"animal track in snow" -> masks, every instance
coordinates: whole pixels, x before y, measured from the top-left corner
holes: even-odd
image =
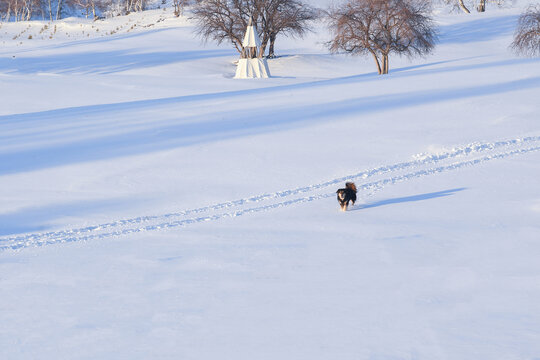
[[[40,233],[34,233],[5,237],[0,237],[0,251],[10,249],[14,250],[51,244],[101,239],[147,231],[163,230],[259,212],[265,211],[335,196],[334,192],[320,192],[329,187],[347,181],[356,180],[358,191],[375,191],[396,183],[476,165],[490,161],[528,153],[540,150],[540,136],[535,136],[494,142],[473,143],[435,154],[422,154],[414,156],[412,161],[378,167],[311,185],[271,193],[267,193],[193,209],[184,210],[172,213],[124,219],[92,226]],[[391,176],[368,182],[360,183],[364,180],[391,173]],[[467,158],[448,164],[443,164],[459,158]],[[294,198],[294,195],[311,194],[311,195]],[[431,166],[442,162],[440,166]],[[235,211],[226,211],[235,207]]]

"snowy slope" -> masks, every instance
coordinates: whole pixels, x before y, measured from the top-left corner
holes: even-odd
[[[278,359],[534,359],[540,355],[540,266],[536,258],[540,247],[540,123],[540,59],[516,58],[507,50],[522,3],[515,7],[478,14],[437,14],[441,40],[434,54],[421,60],[390,58],[391,75],[378,77],[371,59],[328,54],[322,44],[329,38],[322,24],[304,40],[278,39],[278,58],[268,61],[273,78],[262,80],[233,80],[237,54],[231,47],[200,44],[189,21],[162,9],[80,26],[68,18],[54,37],[12,37],[28,27],[38,31],[43,24],[2,24],[4,45],[0,51],[0,184],[0,357],[8,359]],[[359,186],[359,201],[350,212],[339,213],[334,191],[351,179]],[[110,34],[85,36],[93,25]]]

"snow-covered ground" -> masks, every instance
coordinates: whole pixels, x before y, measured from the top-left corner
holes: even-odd
[[[422,59],[390,58],[391,75],[377,76],[371,59],[328,54],[323,44],[329,37],[322,23],[305,40],[277,39],[278,58],[268,61],[273,78],[262,80],[233,80],[237,52],[228,45],[201,44],[187,18],[174,18],[168,8],[92,23],[68,18],[53,36],[39,34],[45,23],[1,24],[0,62],[0,359],[430,359],[539,359],[540,348],[540,59],[518,58],[508,51],[517,17],[526,2],[518,2],[515,7],[471,15],[439,13],[440,42],[434,54]],[[340,212],[334,191],[351,179],[359,186],[359,201],[349,212]]]

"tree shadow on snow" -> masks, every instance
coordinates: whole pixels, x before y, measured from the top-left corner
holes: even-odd
[[[432,199],[450,196],[456,193],[467,189],[465,188],[456,188],[454,189],[450,189],[437,192],[428,193],[411,196],[405,197],[395,198],[382,200],[374,202],[356,206],[350,210],[354,211],[394,204],[409,202],[414,202]]]
[[[273,132],[335,120],[335,114],[346,116],[361,116],[367,114],[463,99],[473,99],[480,96],[494,95],[540,88],[540,77],[530,77],[511,81],[458,88],[431,89],[380,96],[367,96],[350,99],[311,104],[294,104],[277,108],[269,104],[261,106],[261,99],[284,92],[351,81],[360,81],[356,79],[339,79],[253,89],[108,104],[83,106],[31,113],[0,116],[0,175],[35,170],[54,166],[133,155],[246,136]],[[224,111],[220,108],[206,106],[217,101],[255,103],[253,111],[246,109]],[[496,63],[502,66],[515,65],[520,59]],[[188,107],[205,109],[188,115],[184,110]],[[162,109],[166,109],[166,115],[155,117]],[[540,59],[526,59],[525,61],[540,61]],[[416,74],[416,70],[402,73]],[[484,64],[467,66],[488,66]]]
[[[439,41],[442,44],[457,43],[466,43],[492,40],[499,37],[513,34],[517,24],[518,19],[518,15],[510,15],[492,18],[485,18],[453,24],[441,26],[439,30],[440,34]]]
[[[158,66],[187,61],[204,59],[216,57],[231,56],[237,53],[235,50],[213,49],[215,50],[201,50],[170,52],[133,53],[126,50],[102,52],[91,52],[75,53],[56,55],[37,57],[16,57],[14,58],[0,57],[0,68],[4,73],[19,74],[53,73],[60,74],[109,74],[136,69]]]
[[[8,52],[2,54],[2,55],[11,54],[20,54],[34,52],[40,50],[44,50],[61,49],[75,47],[82,45],[100,44],[138,37],[150,36],[158,33],[169,32],[167,31],[182,29],[177,27],[170,28],[164,28],[148,30],[140,32],[135,32],[101,36],[90,38],[84,38],[76,40],[70,40],[66,39],[64,42],[40,45],[31,48],[9,49]],[[174,37],[173,33],[172,37]]]

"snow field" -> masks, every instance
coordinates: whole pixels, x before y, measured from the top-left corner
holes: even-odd
[[[123,220],[76,229],[63,230],[55,232],[32,234],[12,237],[0,238],[0,249],[18,249],[31,246],[40,246],[48,244],[87,240],[99,239],[145,231],[160,230],[189,225],[195,223],[217,220],[228,217],[236,217],[246,214],[278,208],[334,196],[333,192],[313,195],[282,201],[296,195],[317,192],[330,186],[335,187],[347,181],[356,181],[362,197],[368,196],[361,193],[369,191],[379,191],[387,185],[457,169],[467,166],[474,166],[492,160],[523,154],[540,150],[540,137],[527,137],[529,138],[502,141],[482,144],[473,144],[434,155],[428,155],[420,154],[415,156],[418,160],[375,168],[321,183],[294,189],[281,191],[271,194],[264,194],[195,209],[160,215],[147,216]],[[436,164],[456,157],[466,157],[467,160],[451,163],[445,166],[421,168],[422,166]],[[370,182],[364,181],[379,174],[398,173],[397,175]],[[185,219],[184,217],[202,213],[209,213],[214,215],[201,216]],[[471,155],[485,152],[492,153],[475,158]],[[411,168],[417,170],[400,175],[399,172]],[[237,208],[234,212],[220,212],[222,209]],[[250,203],[258,203],[258,207],[249,207]],[[272,204],[259,206],[261,202]],[[138,224],[145,224],[141,228]],[[276,199],[280,202],[271,201]]]
[[[200,44],[186,18],[160,20],[163,10],[100,22],[100,33],[120,30],[112,35],[80,38],[77,29],[57,31],[53,39],[11,39],[29,26],[36,32],[42,24],[2,24],[0,34],[9,32],[0,54],[0,185],[0,358],[4,359],[401,359],[536,359],[540,353],[540,268],[537,257],[540,247],[540,130],[538,121],[540,89],[540,60],[517,58],[507,50],[518,14],[527,2],[518,2],[515,7],[469,15],[437,13],[441,40],[434,54],[424,59],[390,59],[391,74],[383,79],[375,74],[372,59],[329,55],[322,44],[328,37],[322,24],[304,39],[278,39],[277,58],[268,62],[273,78],[262,81],[233,81],[235,53],[228,45]],[[359,186],[359,202],[347,213],[340,213],[334,191],[351,179]]]

